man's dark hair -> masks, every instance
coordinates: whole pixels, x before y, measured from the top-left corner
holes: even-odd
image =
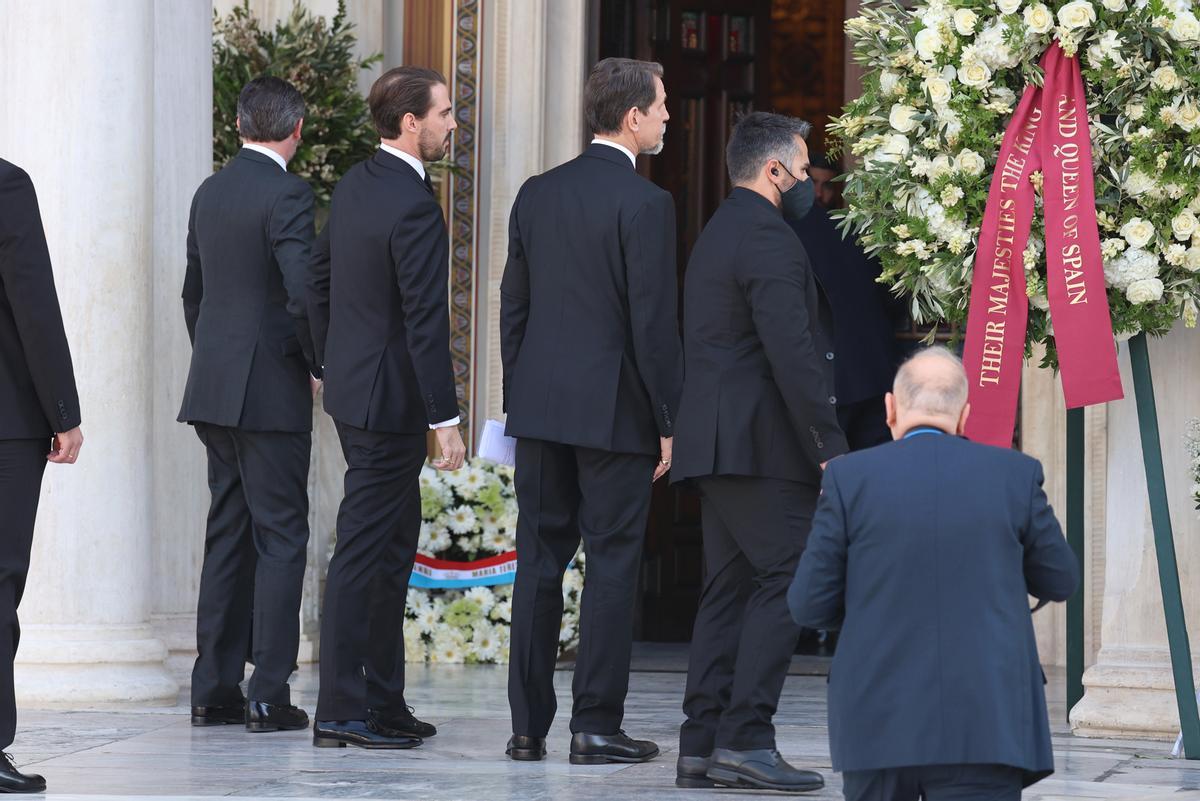
[[[240,92],[237,104],[238,128],[240,137],[252,142],[277,142],[287,139],[307,112],[302,94],[290,83],[275,76],[261,76],[248,82]]]
[[[645,114],[656,99],[655,77],[662,78],[664,70],[659,63],[622,58],[605,58],[592,68],[585,86],[584,95],[585,118],[591,134],[609,134],[619,132],[625,115],[630,109],[636,107]]]
[[[736,125],[726,149],[727,170],[734,185],[753,181],[765,163],[771,159],[777,159],[789,169],[799,147],[795,137],[805,138],[811,130],[810,123],[786,115],[764,112],[753,112],[743,117]]]
[[[437,70],[412,66],[402,66],[388,70],[373,83],[368,98],[368,103],[374,124],[382,139],[396,139],[400,134],[401,122],[406,114],[411,113],[418,119],[424,118],[433,105],[432,90],[434,86],[447,83],[445,77]]]

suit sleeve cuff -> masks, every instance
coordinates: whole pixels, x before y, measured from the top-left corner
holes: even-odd
[[[455,426],[459,425],[461,421],[460,416],[455,416],[454,418],[438,423],[429,425],[430,430],[433,430]]]

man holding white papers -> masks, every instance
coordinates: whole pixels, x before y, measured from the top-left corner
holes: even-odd
[[[509,255],[502,284],[501,336],[508,435],[517,438],[515,485],[519,504],[517,577],[514,590],[509,695],[514,730],[507,753],[516,760],[541,760],[545,754],[545,738],[557,709],[553,680],[562,610],[562,578],[582,539],[588,555],[574,683],[571,763],[644,762],[659,754],[654,742],[632,740],[621,731],[632,641],[632,618],[652,483],[669,469],[674,420],[683,373],[677,329],[674,206],[670,195],[636,174],[635,154],[660,152],[667,117],[661,65],[616,58],[603,60],[591,72],[585,91],[586,118],[596,138],[580,157],[523,184],[510,217]]]

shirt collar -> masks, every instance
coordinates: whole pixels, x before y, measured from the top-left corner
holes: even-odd
[[[408,153],[385,143],[381,142],[380,149],[403,160],[416,171],[421,179],[425,180],[426,172],[422,161]]]
[[[626,147],[616,142],[598,136],[593,138],[592,144],[602,144],[616,149],[622,152],[628,157],[636,169],[636,155]]]
[[[272,149],[257,143],[248,143],[243,143],[242,147],[262,154],[268,156],[274,161],[285,171],[287,170],[287,163],[281,155]]]
[[[906,432],[902,438],[905,439],[924,434],[941,435],[945,435],[947,432],[935,427],[927,425],[918,425]]]

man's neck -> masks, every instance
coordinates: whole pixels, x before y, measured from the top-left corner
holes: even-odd
[[[957,433],[957,420],[952,421],[946,418],[933,415],[915,415],[911,417],[906,417],[897,427],[902,435],[921,429],[935,429],[953,435]]]
[[[632,132],[621,132],[610,134],[595,134],[593,139],[598,139],[607,142],[620,145],[636,157],[639,153],[640,148]]]
[[[403,152],[420,162],[424,163],[424,159],[421,157],[419,148],[415,142],[402,138],[394,139],[380,139],[382,144]]]
[[[760,176],[756,181],[739,183],[735,186],[757,193],[778,208],[780,205],[780,196],[778,191],[771,182],[766,180]]]
[[[243,145],[254,145],[255,147],[267,149],[277,154],[283,159],[285,163],[290,161],[288,149],[286,141],[276,142],[266,142],[243,139],[242,141]]]

